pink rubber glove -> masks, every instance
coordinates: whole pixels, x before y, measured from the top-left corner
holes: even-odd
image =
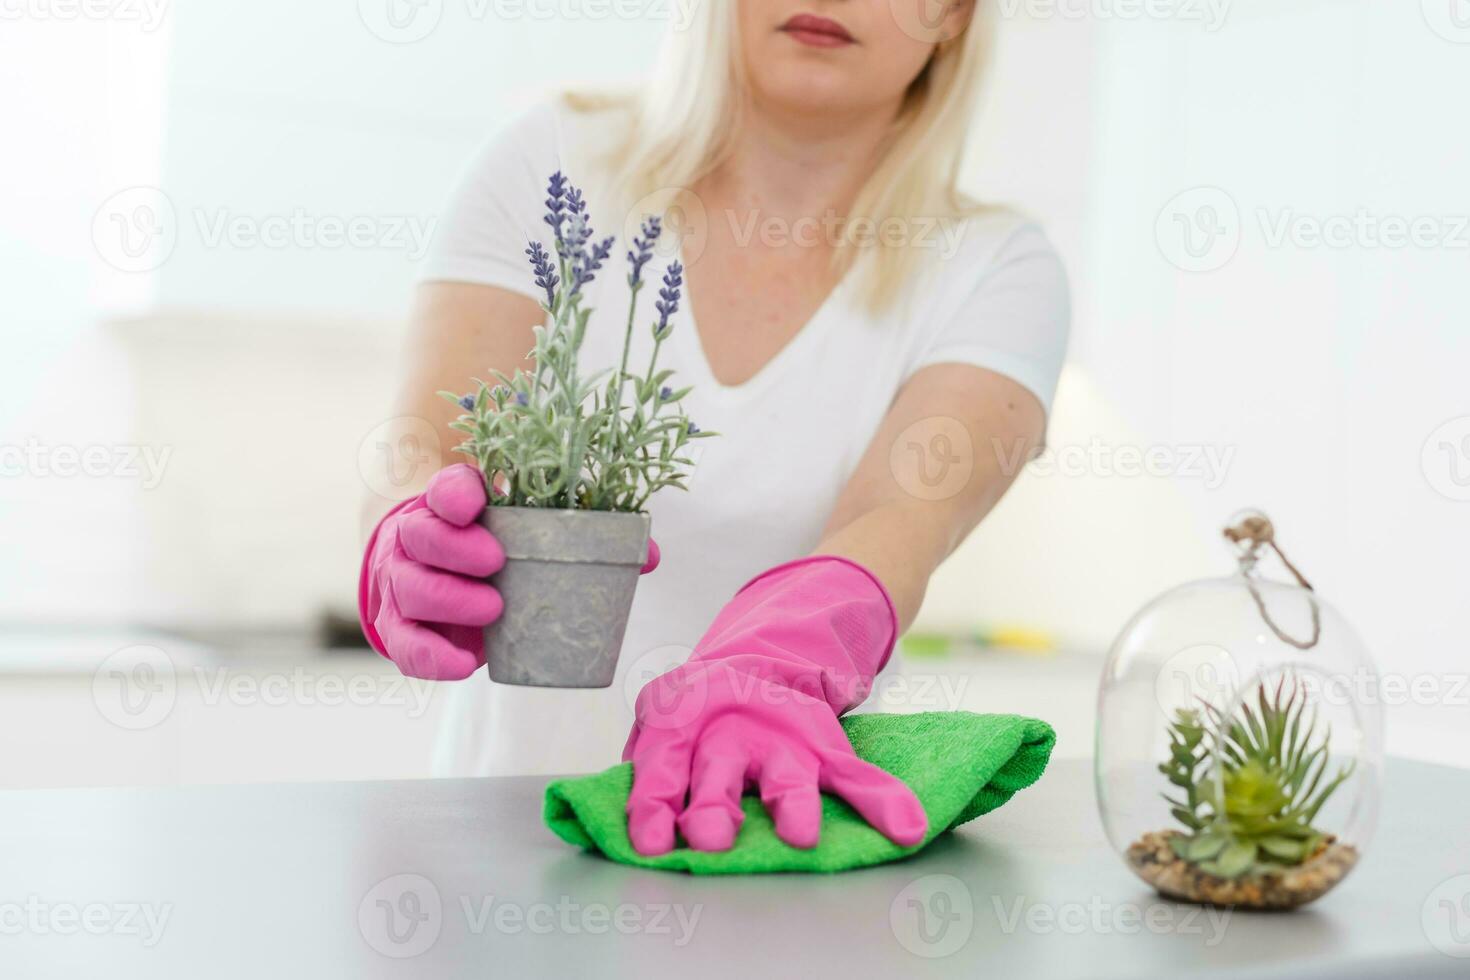
[[[406,676],[438,680],[464,679],[484,663],[483,628],[498,619],[504,606],[500,594],[483,579],[503,567],[506,555],[492,534],[478,523],[487,502],[484,479],[470,464],[457,464],[439,471],[431,480],[425,493],[398,504],[377,526],[366,547],[359,582],[359,613],[363,632],[375,650],[392,660]],[[658,546],[650,541],[646,573],[658,565]]]
[[[923,841],[928,821],[921,805],[905,783],[855,756],[837,717],[863,701],[894,647],[898,622],[890,599],[879,581],[862,566],[842,558],[818,556],[780,565],[750,581],[720,613],[687,663],[649,682],[637,697],[634,726],[623,755],[633,762],[634,781],[627,808],[631,842],[642,855],[663,854],[675,846],[675,827],[694,850],[717,851],[732,847],[744,817],[739,801],[747,786],[758,788],[779,837],[793,847],[810,848],[819,843],[822,790],[841,796],[876,829],[903,847]]]

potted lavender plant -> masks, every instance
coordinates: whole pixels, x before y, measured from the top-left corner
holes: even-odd
[[[666,487],[684,487],[692,462],[684,453],[689,440],[709,437],[689,421],[680,404],[691,389],[671,387],[672,371],[658,369],[658,356],[680,302],[683,269],[678,260],[668,264],[656,299],[652,354],[642,373],[628,369],[639,296],[661,227],[658,217],[647,217],[627,254],[631,295],[619,367],[583,375],[577,361],[591,314],[582,293],[610,255],[614,238],[594,241],[584,196],[558,172],[549,179],[546,221],[553,234],[553,252],[534,240],[526,250],[537,285],[545,294],[546,323],[535,328],[534,370],[499,373],[466,396],[440,392],[465,410],[451,426],[467,436],[456,450],[471,456],[486,479],[489,504],[481,521],[503,545],[508,562],[491,580],[505,599],[505,613],[484,632],[489,677],[500,683],[555,687],[605,687],[611,684],[640,570],[648,555],[650,521],[643,509],[652,494]]]

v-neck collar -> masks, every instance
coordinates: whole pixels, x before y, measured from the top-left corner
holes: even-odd
[[[679,345],[683,356],[680,360],[694,376],[695,390],[723,400],[746,398],[769,387],[788,369],[787,365],[798,357],[803,348],[815,343],[834,318],[834,309],[844,298],[854,270],[850,266],[804,324],[749,378],[737,384],[724,384],[716,379],[700,334],[691,299],[685,305],[686,320],[675,328],[672,342]]]

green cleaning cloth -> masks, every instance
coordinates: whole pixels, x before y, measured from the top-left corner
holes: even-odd
[[[656,857],[636,853],[628,836],[625,808],[632,784],[632,764],[625,763],[598,774],[554,781],[546,789],[544,819],[550,829],[570,844],[598,851],[619,863],[702,874],[723,874],[786,871],[838,871],[884,863],[917,852],[940,834],[1003,805],[1014,793],[1034,783],[1045,770],[1056,736],[1046,722],[1013,715],[983,715],[964,712],[933,712],[907,715],[867,714],[844,717],[842,723],[857,755],[907,782],[928,815],[929,832],[922,844],[904,849],[871,828],[847,803],[824,793],[820,843],[808,851],[782,843],[758,797],[747,795],[742,802],[746,817],[733,848],[725,852],[701,852],[682,847]]]

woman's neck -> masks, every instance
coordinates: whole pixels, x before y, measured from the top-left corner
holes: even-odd
[[[793,219],[832,212],[844,216],[881,156],[899,107],[847,117],[784,113],[753,98],[746,104],[731,152],[715,170],[700,182],[703,190],[711,192],[729,206],[758,209],[771,217]]]

